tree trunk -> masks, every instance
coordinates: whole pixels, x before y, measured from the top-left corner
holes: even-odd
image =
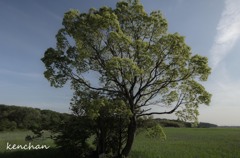
[[[122,142],[122,123],[123,123],[120,115],[119,120],[119,125],[118,138],[118,143],[117,156],[120,157],[121,157]]]
[[[126,157],[128,156],[130,152],[134,141],[136,129],[137,129],[136,117],[135,116],[131,116],[133,117],[130,119],[130,122],[128,128],[128,135],[126,144],[123,150],[122,151],[122,156]]]

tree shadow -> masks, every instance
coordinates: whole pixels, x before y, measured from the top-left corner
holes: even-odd
[[[150,151],[144,151],[135,150],[131,151],[129,158],[160,158],[160,156],[159,156],[154,153],[148,152]]]
[[[37,150],[32,150],[16,151],[11,151],[0,153],[0,157],[3,158],[53,158],[55,157],[60,158],[64,158],[67,156],[64,153],[57,148],[51,148],[53,149]]]

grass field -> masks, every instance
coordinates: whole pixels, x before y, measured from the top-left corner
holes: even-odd
[[[234,128],[215,128],[205,129],[183,128],[165,128],[165,132],[167,136],[167,141],[161,141],[157,139],[150,139],[145,137],[145,133],[143,132],[137,135],[130,157],[131,158],[240,158],[240,128],[232,129]],[[7,158],[38,158],[42,157],[46,158],[50,158],[58,156],[58,158],[64,157],[55,147],[53,141],[48,139],[33,141],[32,144],[45,144],[51,146],[51,148],[46,150],[16,151],[6,151],[6,143],[8,142],[18,144],[26,144],[25,140],[25,136],[31,134],[30,132],[26,131],[20,131],[16,132],[6,132],[0,133],[0,157]]]
[[[156,140],[150,140],[144,136],[144,132],[138,135],[133,147],[131,155],[131,158],[240,158],[240,129],[220,128],[199,129],[189,128],[164,128],[167,136],[167,140],[163,142]]]
[[[35,146],[38,145],[45,145],[50,146],[50,148],[46,150],[6,150],[7,143],[11,144],[22,145],[30,143],[24,140],[27,135],[33,135],[33,133],[29,131],[16,131],[14,132],[1,132],[0,135],[0,158],[45,158],[51,158],[55,156],[58,156],[58,158],[63,158],[56,148],[54,143],[53,140],[52,140],[48,138],[43,139],[39,139],[32,141],[31,140],[31,144]],[[43,136],[48,137],[49,135],[49,133],[48,133]]]

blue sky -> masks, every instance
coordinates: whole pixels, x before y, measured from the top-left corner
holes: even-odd
[[[56,0],[52,1],[46,0],[16,0],[6,1],[2,0],[0,3],[0,66],[0,104],[31,106],[45,109],[49,109],[64,112],[68,112],[69,104],[72,94],[69,87],[58,89],[51,87],[47,80],[43,77],[44,66],[40,60],[43,56],[46,49],[50,47],[55,47],[55,35],[61,27],[62,18],[65,12],[71,9],[77,9],[81,12],[86,12],[90,7],[98,8],[102,6],[108,6],[115,7],[116,0]],[[208,82],[203,83],[208,91],[214,95],[210,106],[201,106],[199,120],[223,125],[240,125],[240,70],[240,65],[239,61],[240,55],[240,0],[174,0],[141,0],[147,12],[154,10],[161,10],[168,21],[170,33],[178,32],[182,35],[186,37],[186,42],[192,49],[193,53],[203,55],[209,57],[209,63],[213,70]]]

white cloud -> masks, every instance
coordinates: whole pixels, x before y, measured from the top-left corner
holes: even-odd
[[[218,65],[231,50],[233,48],[240,36],[240,1],[238,0],[225,0],[225,7],[220,20],[217,27],[217,35],[216,35],[214,43],[210,51],[211,55],[211,62],[213,69],[217,67]]]
[[[30,78],[36,78],[34,79],[38,78],[42,78],[44,76],[42,74],[38,73],[28,73],[13,71],[5,69],[0,69],[0,74],[2,75],[6,75],[10,76],[10,75],[14,76],[18,76]]]

